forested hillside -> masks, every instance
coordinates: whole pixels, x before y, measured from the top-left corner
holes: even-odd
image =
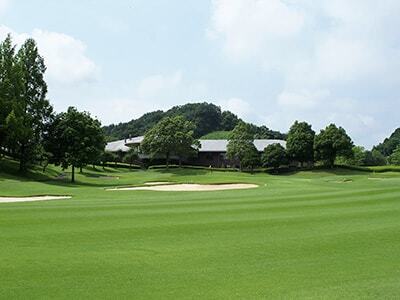
[[[132,136],[144,135],[147,130],[151,128],[163,118],[165,117],[181,115],[196,125],[195,133],[195,137],[200,137],[216,131],[230,131],[237,125],[240,120],[236,115],[229,111],[221,111],[220,107],[213,104],[204,102],[205,103],[191,103],[179,106],[175,106],[167,111],[156,111],[144,114],[144,115],[137,119],[132,120],[126,123],[113,124],[108,126],[103,127],[105,133],[109,141],[127,138],[127,137]],[[251,124],[256,139],[257,138],[265,138],[284,139],[285,135],[277,131],[273,131],[264,126],[258,126]]]
[[[391,135],[390,137],[385,139],[382,143],[376,146],[375,149],[382,153],[385,156],[389,156],[395,151],[397,147],[400,147],[400,128],[397,128]]]

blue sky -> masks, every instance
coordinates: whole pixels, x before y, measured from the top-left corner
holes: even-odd
[[[58,112],[71,105],[89,111],[105,124],[131,120],[149,111],[168,108],[174,105],[202,101],[212,102],[236,113],[246,120],[286,132],[295,119],[309,121],[317,132],[331,122],[345,127],[356,143],[368,148],[380,141],[400,125],[399,115],[400,105],[400,2],[396,0],[324,0],[318,1],[304,0],[138,0],[100,1],[0,0],[0,39],[11,31],[17,44],[29,37],[35,37],[48,67],[46,76],[49,86],[49,98]]]

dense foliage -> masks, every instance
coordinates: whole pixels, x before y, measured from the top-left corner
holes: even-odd
[[[374,148],[385,156],[387,157],[391,155],[400,145],[400,128],[397,128],[391,135],[389,138],[387,138],[380,144],[375,147]]]
[[[371,151],[367,150],[360,146],[353,146],[352,151],[353,155],[345,157],[340,156],[336,158],[336,163],[340,165],[365,166],[382,166],[387,164],[387,159],[380,152],[375,149]]]
[[[393,150],[393,153],[389,156],[389,160],[390,164],[399,166],[400,164],[400,145],[399,148],[398,146],[394,152]]]
[[[211,103],[202,102],[204,103],[190,103],[179,106],[175,106],[165,112],[161,111],[150,112],[137,119],[115,125],[114,124],[103,127],[109,141],[127,138],[127,137],[143,135],[164,117],[181,116],[190,121],[195,125],[194,136],[198,138],[216,131],[231,131],[241,120],[234,114],[229,111],[221,111],[221,108]],[[270,130],[265,126],[258,126],[250,124],[254,138],[269,139],[285,139],[285,135],[279,132]]]
[[[237,161],[239,164],[239,168],[242,169],[244,167],[243,162],[245,159],[245,157],[249,155],[249,152],[252,152],[254,148],[254,136],[251,130],[251,126],[241,121],[232,131],[230,135],[229,140],[227,147],[227,152],[226,154],[227,158],[233,161]]]
[[[353,154],[352,150],[353,146],[353,142],[344,129],[333,124],[331,124],[317,134],[315,137],[314,147],[316,160],[322,161],[323,163],[329,167],[333,167],[335,161],[338,156],[346,157],[351,157]]]
[[[275,169],[279,168],[280,166],[285,165],[288,163],[288,157],[285,149],[282,145],[277,143],[278,144],[272,144],[266,147],[262,155],[262,160],[263,166],[267,167],[271,167]]]
[[[195,139],[194,134],[195,125],[181,116],[171,116],[163,119],[147,132],[142,143],[141,148],[145,153],[149,153],[153,156],[160,155],[164,156],[166,160],[166,165],[168,169],[170,158],[174,155],[178,156],[180,163],[183,158],[192,154],[194,150],[193,146],[200,147],[198,140]]]
[[[41,156],[43,136],[47,125],[51,119],[53,109],[46,98],[47,92],[47,85],[44,79],[44,74],[46,70],[43,58],[39,54],[35,41],[28,38],[16,53],[9,34],[6,39],[0,45],[0,105],[1,109],[0,116],[0,148],[7,153],[20,161],[20,170],[25,171],[28,164],[33,162]]]
[[[52,154],[52,162],[65,168],[72,166],[72,182],[74,182],[74,173],[75,167],[81,168],[89,164],[94,164],[98,163],[104,150],[105,144],[104,136],[102,131],[100,122],[92,118],[89,113],[77,111],[74,107],[70,107],[67,112],[58,114],[50,126],[45,145],[46,150]]]
[[[314,158],[313,152],[315,133],[312,129],[311,125],[305,122],[300,122],[296,121],[291,127],[288,134],[287,143],[287,149],[288,157],[292,160],[300,162],[302,164],[305,162],[313,162]]]

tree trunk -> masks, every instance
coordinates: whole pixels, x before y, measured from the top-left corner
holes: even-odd
[[[82,167],[80,167],[79,173],[82,174]]]
[[[179,157],[179,168],[183,167],[182,166],[182,159],[183,158]]]
[[[74,184],[75,180],[75,167],[73,164],[72,167],[71,182],[73,182]]]
[[[170,160],[169,156],[170,156],[168,152],[166,155],[166,169],[169,170],[169,158]]]
[[[23,144],[21,147],[20,159],[19,170],[20,172],[24,172],[26,168],[25,157],[25,147]]]

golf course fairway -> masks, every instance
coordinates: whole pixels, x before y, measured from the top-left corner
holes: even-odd
[[[154,171],[133,171],[109,168],[105,170],[84,169],[83,174],[77,174],[77,184],[70,184],[67,179],[55,179],[60,169],[49,168],[46,174],[32,172],[26,177],[21,177],[15,172],[9,172],[0,170],[0,196],[70,195],[71,199],[48,201],[13,203],[0,203],[0,299],[9,299],[254,299],[261,298],[280,299],[381,299],[396,298],[400,293],[400,173],[384,173],[378,174],[337,169],[326,171],[311,171],[282,175],[254,174],[234,172],[210,172],[206,170],[179,169]],[[240,183],[256,184],[258,188],[238,190],[194,192],[127,191],[111,192],[106,189],[122,186],[144,186],[146,182],[165,182],[207,184]]]

